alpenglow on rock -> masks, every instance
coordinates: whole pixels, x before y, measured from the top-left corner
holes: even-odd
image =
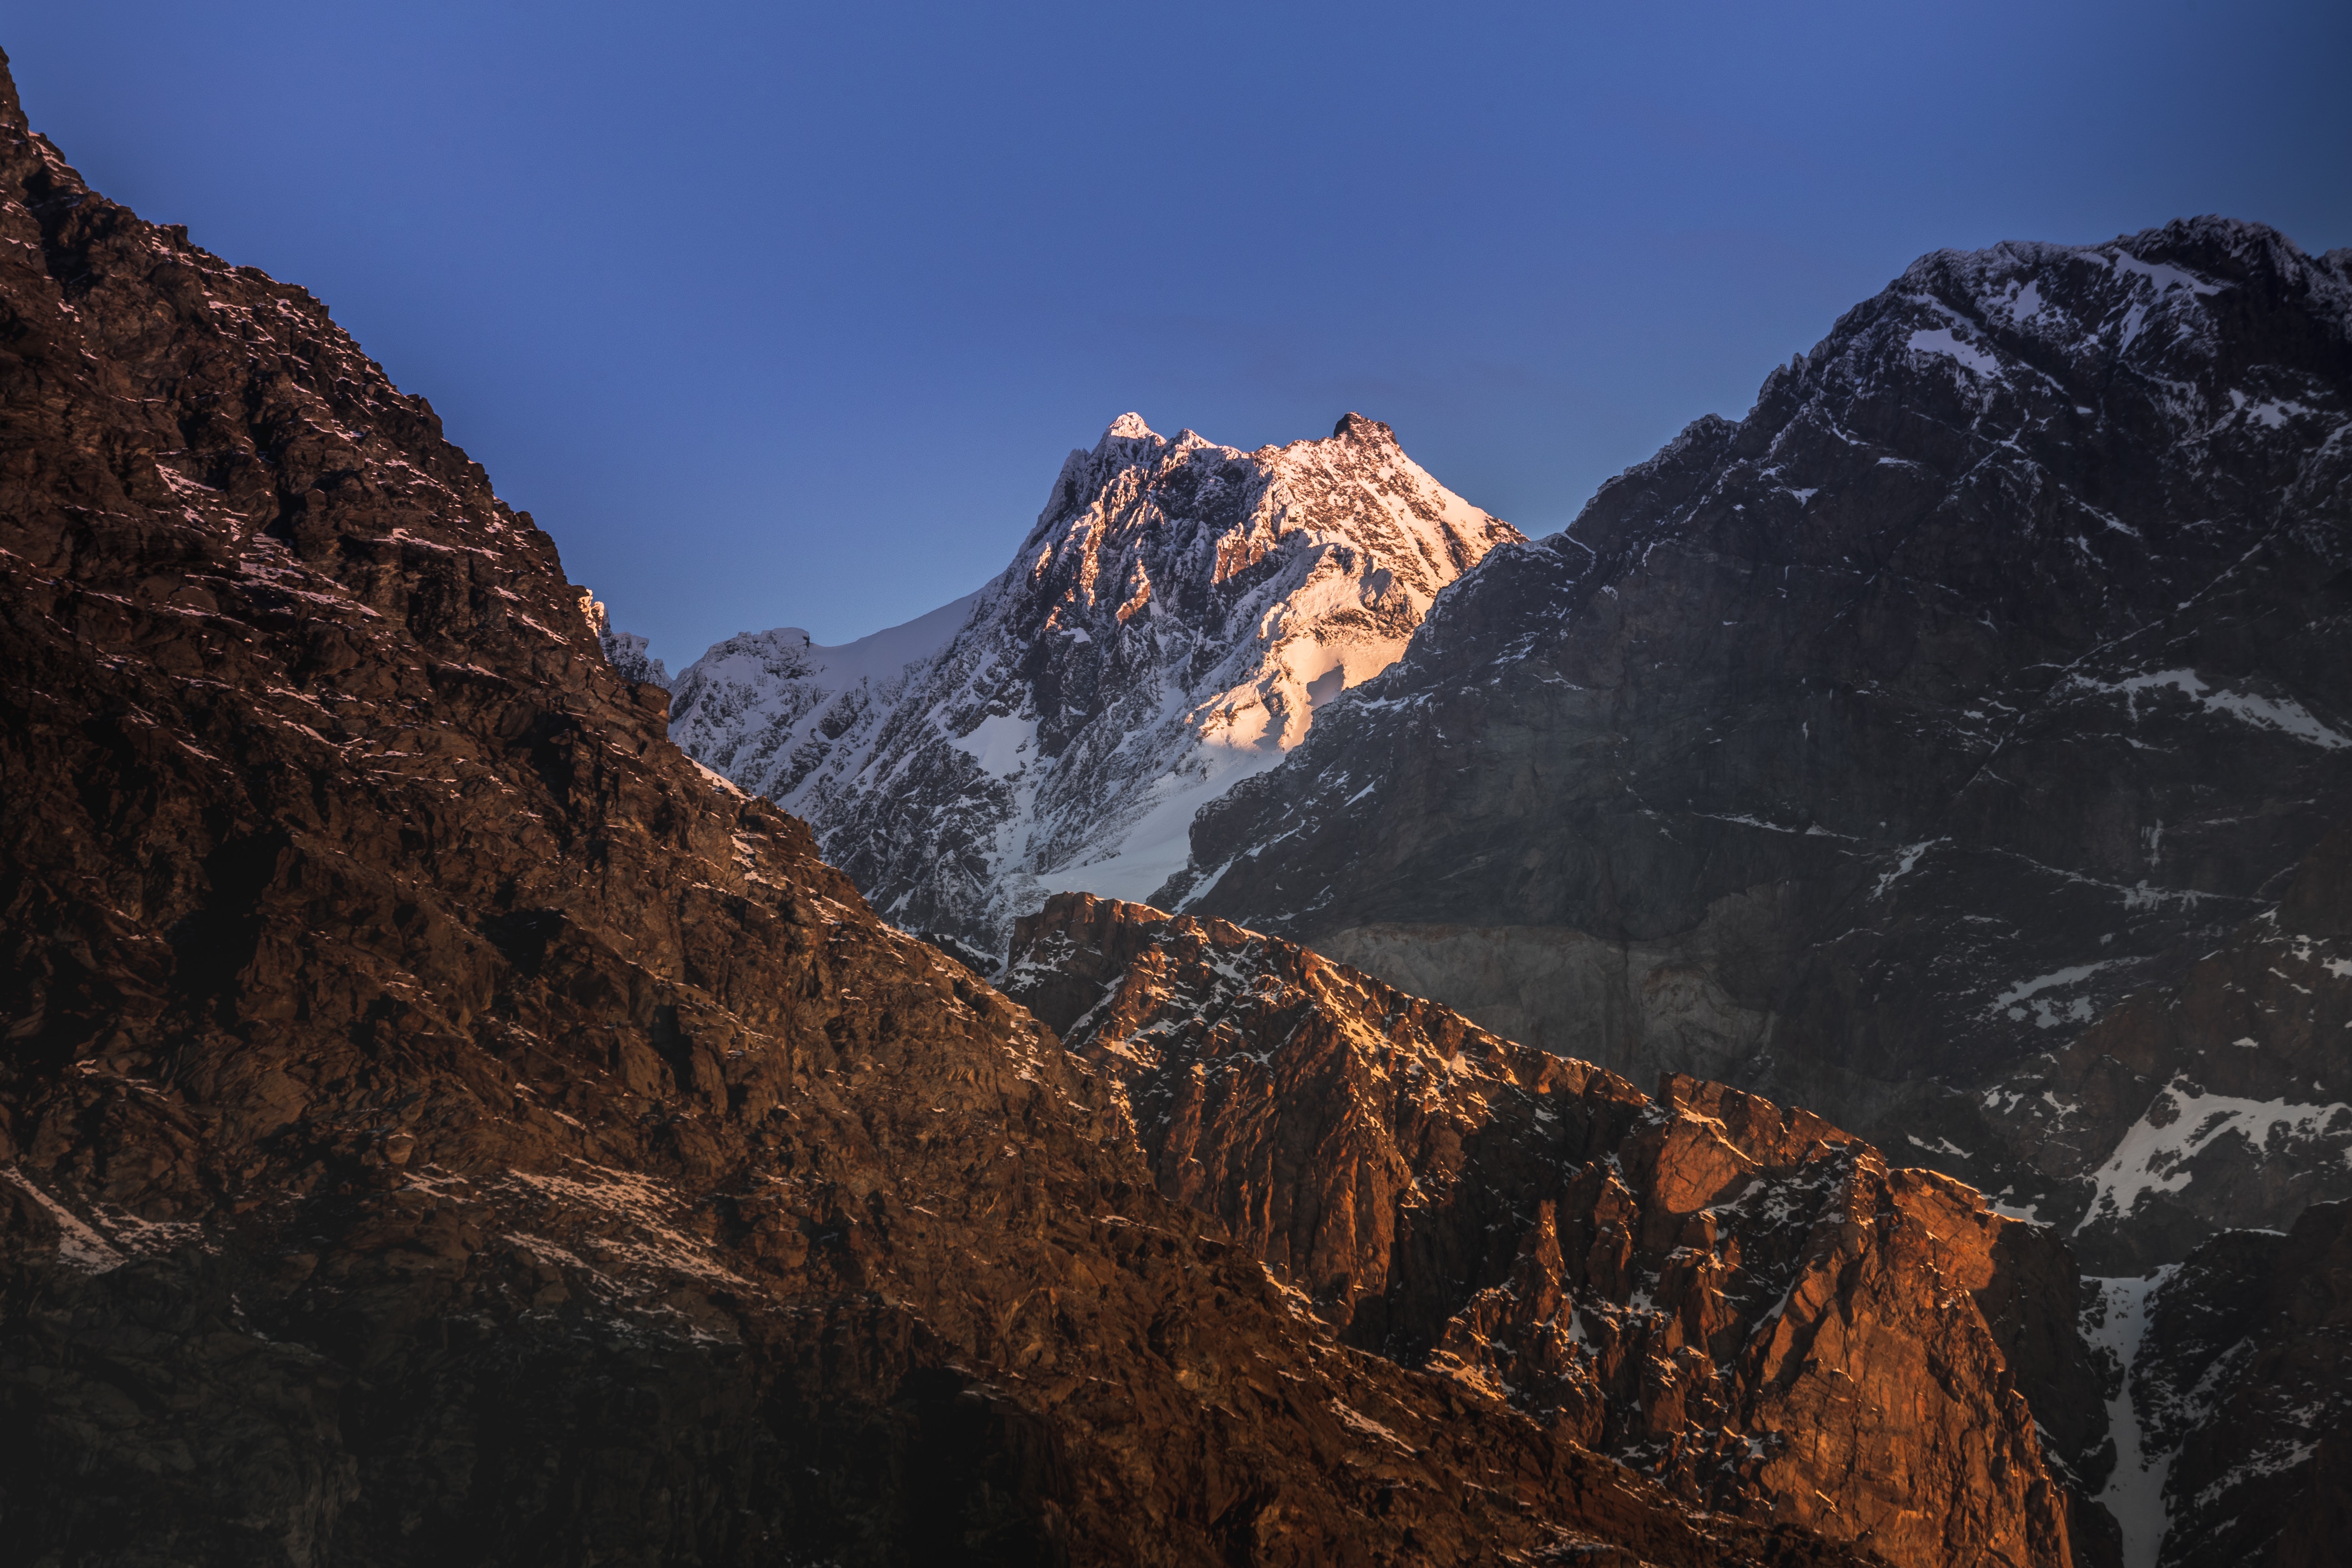
[[[1306,737],[1318,708],[1393,664],[1441,590],[1518,531],[1451,493],[1404,455],[1389,426],[1349,413],[1328,438],[1241,452],[1185,431],[1168,441],[1131,413],[1113,423],[1091,452],[1072,452],[1039,519],[1005,572],[971,597],[842,648],[816,647],[797,627],[742,636],[718,645],[677,678],[672,734],[695,759],[811,821],[824,848],[890,921],[1000,952],[1013,920],[1059,889],[1140,898],[1183,866],[1193,813],[1240,781],[1271,767]]]
[[[1234,1242],[1349,1344],[1513,1405],[1555,1433],[1643,1472],[1675,1496],[1719,1515],[1794,1521],[1897,1568],[2109,1568],[2115,1525],[2093,1501],[2113,1457],[2098,1370],[2074,1324],[2081,1289],[2063,1243],[2048,1229],[2001,1217],[1961,1183],[1908,1169],[1811,1114],[1688,1077],[1665,1075],[1654,1097],[1601,1068],[1508,1042],[1445,1009],[1291,943],[1223,922],[1066,893],[1018,923],[1004,989],[1116,1087],[1118,1104],[1164,1195],[1223,1220]]]

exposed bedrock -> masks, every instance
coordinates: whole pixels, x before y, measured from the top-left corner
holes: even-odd
[[[1934,1172],[1894,1168],[1875,1149],[1811,1115],[1717,1084],[1667,1074],[1653,1097],[1601,1068],[1504,1040],[1456,1014],[1284,941],[1228,924],[1071,894],[1020,923],[1007,985],[1083,1059],[1115,1076],[1161,1190],[1223,1224],[1345,1341],[1504,1399],[1575,1442],[1620,1457],[1696,1505],[1754,1519],[1791,1519],[1904,1563],[2108,1562],[2114,1525],[2094,1503],[2113,1457],[2098,1373],[2075,1330],[2079,1280],[2053,1233],[1995,1215],[1979,1194]]]

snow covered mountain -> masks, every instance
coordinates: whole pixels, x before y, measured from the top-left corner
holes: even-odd
[[[740,635],[714,646],[677,678],[672,733],[680,745],[707,766],[729,768],[746,789],[788,802],[835,750],[835,744],[878,703],[887,704],[903,690],[908,668],[937,653],[961,628],[985,589],[902,624],[841,646],[814,645],[804,628],[786,627]]]
[[[819,647],[794,627],[721,642],[677,678],[671,733],[693,758],[809,820],[825,850],[889,920],[1001,952],[1012,921],[1059,889],[1134,899],[1158,887],[1183,865],[1192,815],[1240,782],[1276,764],[1307,736],[1318,709],[1393,663],[1441,592],[1495,547],[1523,536],[1444,489],[1403,454],[1389,426],[1350,413],[1328,438],[1242,452],[1183,430],[1171,442],[1129,413],[1066,462],[1046,506],[1005,572],[972,596],[845,647]]]

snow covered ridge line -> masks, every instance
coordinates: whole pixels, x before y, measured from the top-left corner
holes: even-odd
[[[843,648],[817,647],[797,627],[746,634],[718,645],[677,679],[671,733],[694,759],[809,819],[825,850],[890,921],[1001,952],[1013,919],[1060,889],[1140,899],[1183,868],[1198,808],[1282,760],[1308,732],[1318,710],[1393,664],[1442,592],[1496,547],[1524,536],[1447,490],[1404,455],[1389,426],[1350,413],[1328,437],[1242,452],[1186,431],[1164,439],[1131,413],[1113,422],[1092,449],[1071,452],[1041,513],[1002,574],[971,596]]]

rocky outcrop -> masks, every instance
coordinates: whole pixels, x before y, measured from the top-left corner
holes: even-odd
[[[221,260],[89,192],[0,82],[0,1471],[11,1560],[85,1564],[1453,1563],[1583,1561],[1834,1563],[1851,1557],[1800,1530],[1706,1518],[1480,1393],[1347,1350],[1206,1221],[1157,1193],[1105,1082],[971,973],[878,921],[794,819],[708,777],[664,739],[665,693],[608,663],[551,544],[301,290]]]
[[[744,636],[717,646],[678,678],[675,735],[692,756],[810,820],[823,847],[892,920],[1001,955],[1012,919],[1062,888],[1139,897],[1182,866],[1193,812],[1298,745],[1319,706],[1388,668],[1445,586],[1517,531],[1451,494],[1404,455],[1389,426],[1350,413],[1328,438],[1244,453],[1184,431],[1170,442],[1128,414],[1088,452],[1072,451],[1038,520],[1004,574],[971,598],[844,648],[818,648],[797,628]]]
[[[1668,1074],[1653,1098],[1614,1074],[1496,1037],[1458,1015],[1281,940],[1219,922],[1066,893],[1019,925],[1007,985],[1081,1058],[1115,1077],[1162,1192],[1213,1216],[1345,1340],[1510,1403],[1575,1442],[1624,1458],[1694,1505],[1755,1519],[1793,1520],[1901,1563],[2107,1562],[2114,1526],[2090,1501],[2112,1457],[2096,1374],[2074,1330],[2077,1283],[2072,1260],[2048,1230],[2000,1217],[1977,1193],[1931,1172],[1892,1168],[1878,1152],[1812,1116],[1718,1085]]]
[[[1205,807],[1193,827],[1191,867],[1151,900],[1301,939],[1535,1043],[1632,1075],[1696,1071],[1810,1107],[2048,1219],[2090,1189],[2050,1173],[2035,1128],[1986,1113],[1985,1094],[2075,1039],[2128,994],[2179,984],[2192,961],[2277,902],[2299,863],[2352,804],[2352,252],[2312,258],[2262,226],[2205,218],[2086,247],[2020,245],[1927,257],[1766,382],[1745,420],[1701,419],[1651,461],[1606,484],[1567,532],[1496,552],[1442,600],[1397,666],[1327,710],[1289,762]]]

